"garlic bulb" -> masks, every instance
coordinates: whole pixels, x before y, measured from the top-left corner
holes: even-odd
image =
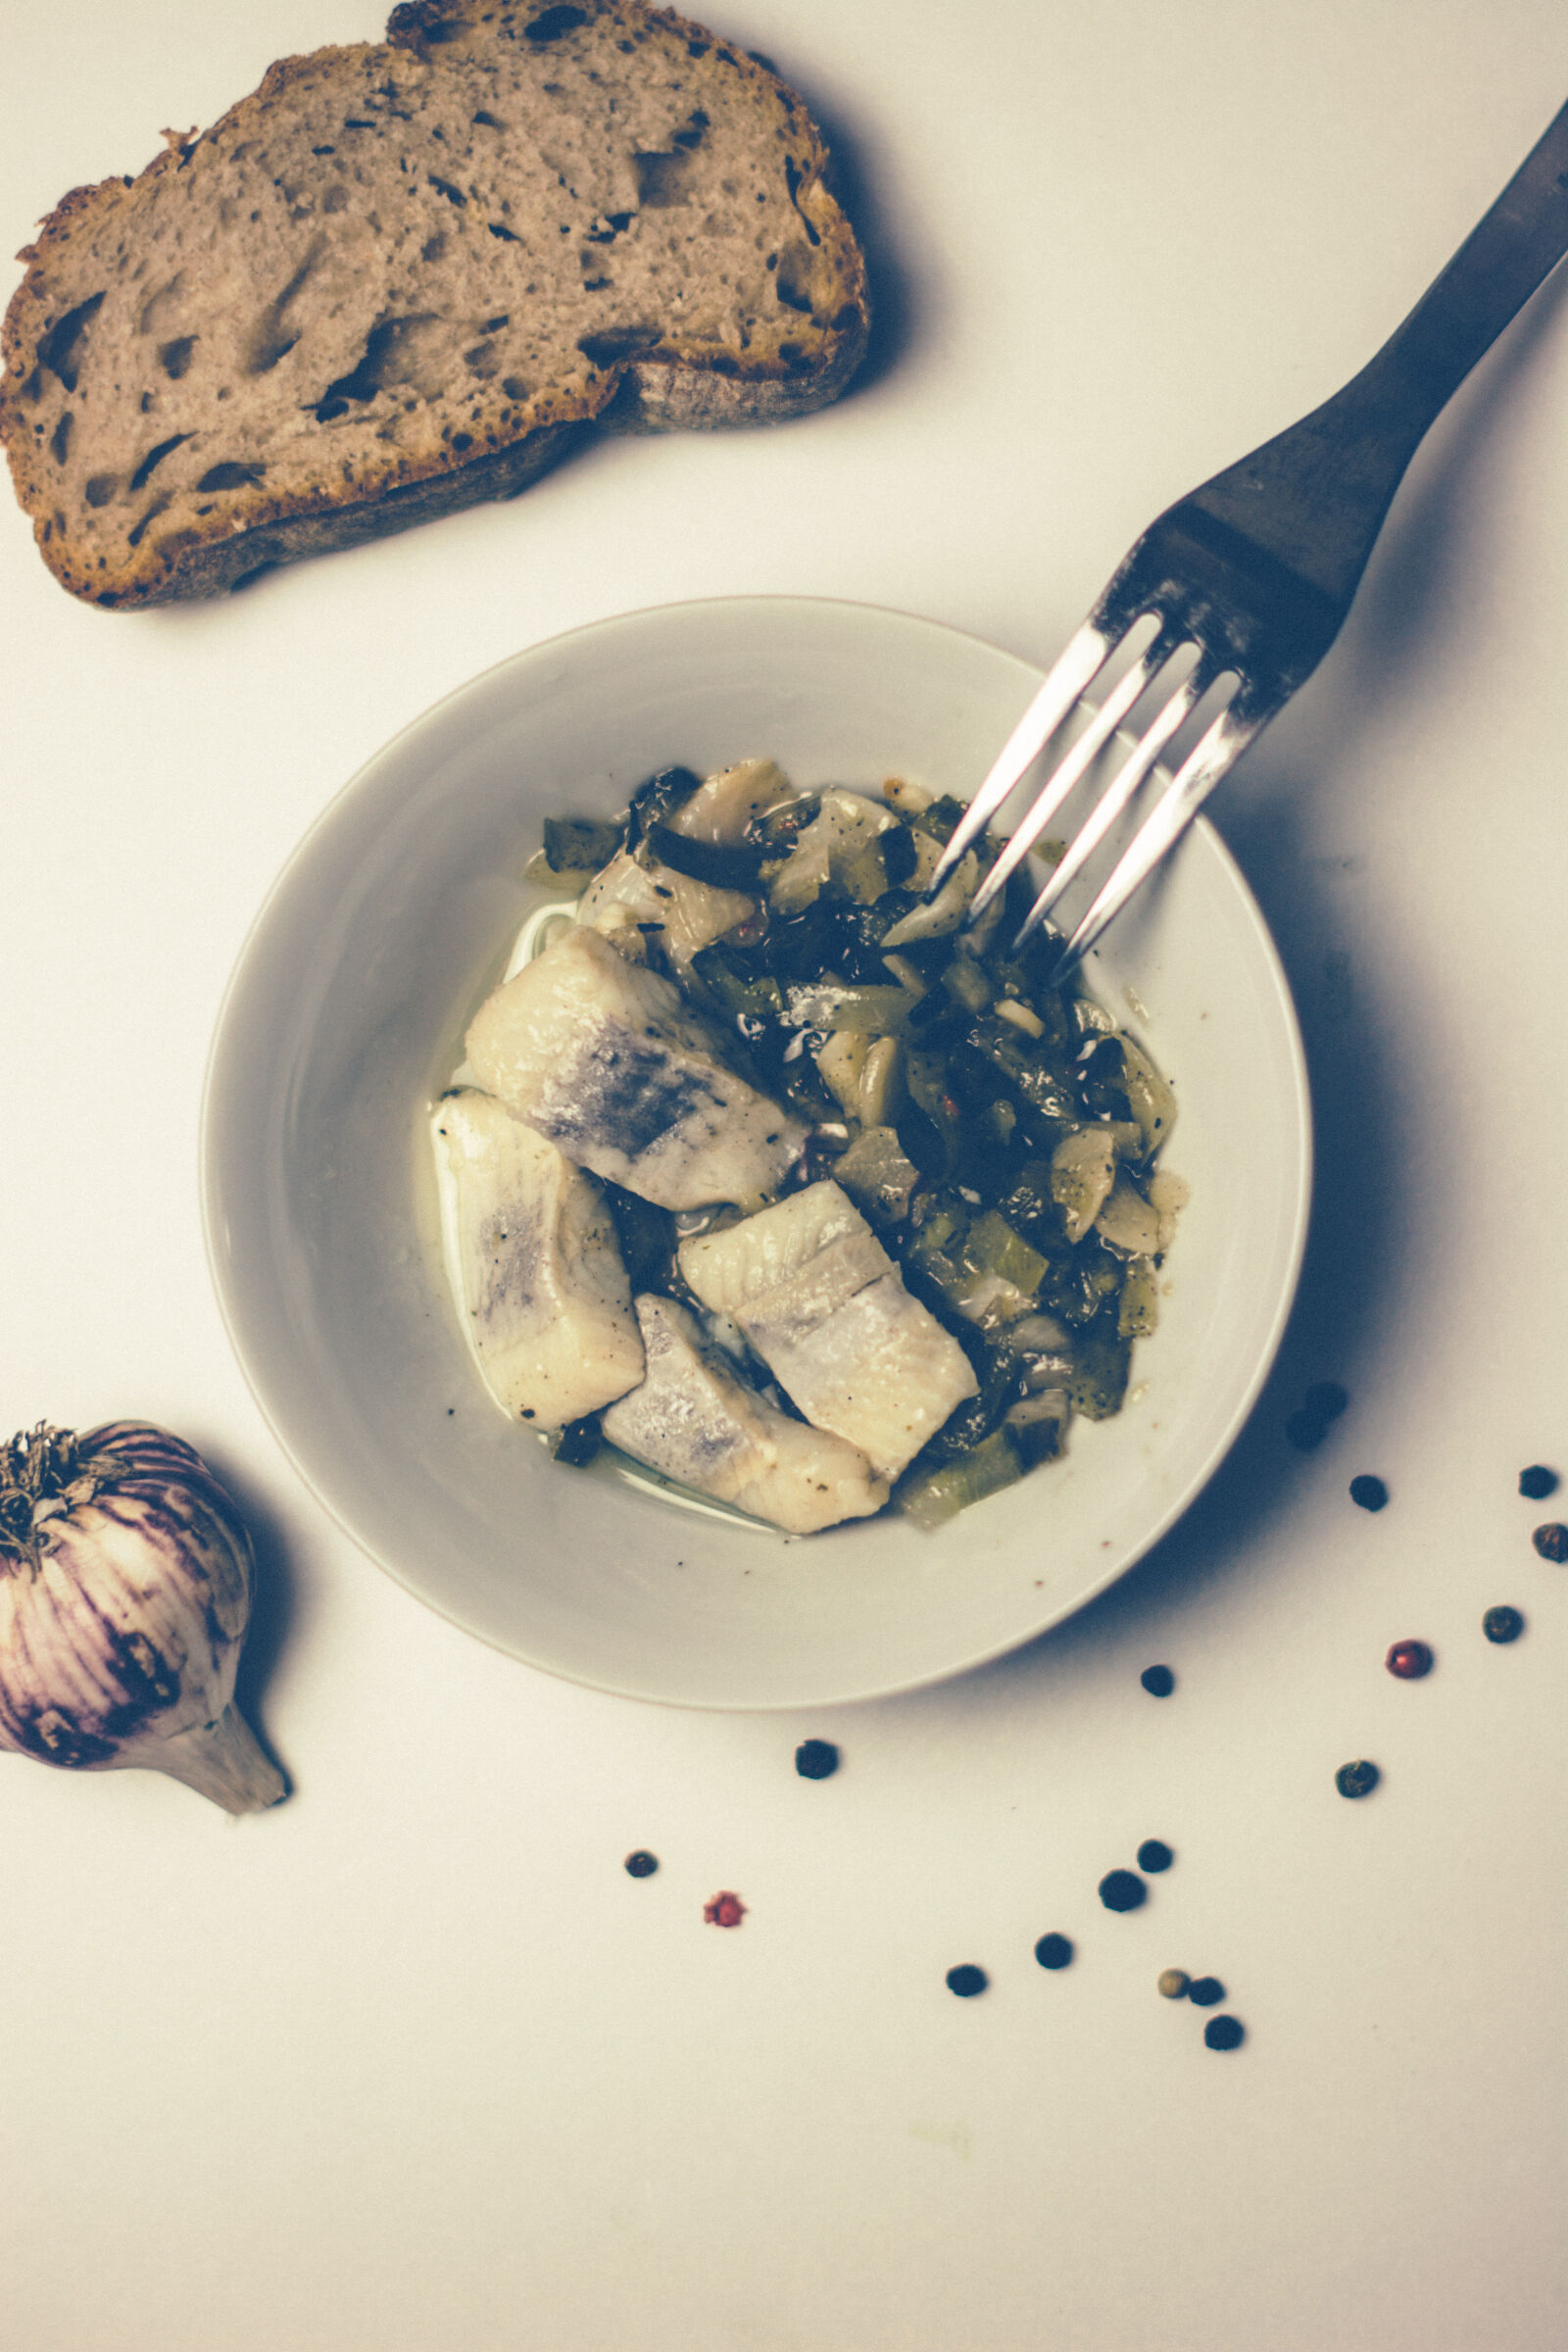
[[[142,1765],[169,1773],[235,1815],[270,1805],[286,1794],[286,1785],[233,1706],[234,1676],[252,1601],[252,1545],[236,1507],[193,1447],[148,1422],[116,1422],[78,1436],[40,1424],[0,1449],[0,1745],[59,1766],[91,1771]]]

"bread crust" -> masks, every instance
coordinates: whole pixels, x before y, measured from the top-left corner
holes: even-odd
[[[84,237],[132,239],[151,191],[187,169],[198,148],[237,144],[277,107],[351,67],[402,58],[439,74],[444,49],[483,35],[495,11],[488,0],[408,0],[392,12],[384,48],[324,49],[275,61],[253,91],[200,137],[166,133],[167,147],[139,173],[70,189],[18,258],[28,266],[0,332],[0,428],[17,491],[46,564],[68,591],[100,607],[122,610],[221,593],[275,564],[366,541],[484,501],[514,497],[592,433],[723,428],[801,416],[838,397],[863,357],[870,318],[865,272],[853,230],[825,185],[828,155],[800,99],[770,69],[677,14],[633,0],[586,0],[586,6],[542,10],[539,0],[521,14],[644,27],[710,52],[744,79],[766,88],[782,119],[793,173],[791,192],[823,277],[837,296],[828,318],[814,318],[805,358],[785,344],[742,356],[689,347],[665,329],[648,349],[590,370],[587,384],[546,388],[520,410],[515,431],[486,435],[488,445],[461,457],[442,443],[356,460],[352,477],[270,493],[259,482],[228,489],[205,519],[159,532],[154,507],[133,547],[110,567],[81,556],[40,452],[35,415],[50,336],[61,334],[63,301],[81,297],[67,275]]]

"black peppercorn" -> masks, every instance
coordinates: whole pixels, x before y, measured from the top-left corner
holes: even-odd
[[[1188,1989],[1188,1997],[1199,2007],[1212,2007],[1225,1997],[1225,1988],[1221,1981],[1211,1976],[1205,1976],[1193,1981]]]
[[[1370,1512],[1382,1511],[1389,1499],[1388,1490],[1383,1480],[1375,1476],[1364,1474],[1351,1479],[1348,1490],[1350,1497],[1358,1506]]]
[[[1163,1873],[1171,1867],[1175,1856],[1172,1849],[1159,1839],[1148,1839],[1140,1845],[1136,1857],[1140,1870],[1152,1874]]]
[[[1221,2015],[1212,2019],[1205,2025],[1203,2037],[1206,2047],[1217,2050],[1230,2050],[1239,2046],[1245,2037],[1245,2031],[1240,2021],[1231,2015]]]
[[[1042,1968],[1053,1971],[1063,1969],[1070,1964],[1074,1955],[1074,1946],[1068,1937],[1058,1933],[1050,1933],[1040,1937],[1034,1948],[1035,1957]]]
[[[973,1998],[987,1988],[989,1981],[985,1971],[977,1966],[962,1963],[947,1972],[946,1982],[949,1988],[960,1998]]]
[[[1143,1671],[1140,1680],[1143,1688],[1151,1694],[1161,1698],[1171,1694],[1175,1687],[1175,1676],[1168,1666],[1160,1664],[1152,1666]]]
[[[832,1776],[839,1767],[840,1751],[833,1743],[812,1738],[801,1743],[795,1751],[795,1764],[798,1775],[810,1780],[820,1781]]]
[[[1560,1523],[1544,1523],[1533,1531],[1532,1540],[1534,1547],[1543,1558],[1555,1563],[1560,1563],[1568,1559],[1568,1525]]]
[[[1142,1879],[1129,1870],[1113,1870],[1101,1881],[1098,1889],[1102,1904],[1111,1911],[1126,1912],[1141,1907],[1147,1897],[1147,1888]]]
[[[1518,1481],[1518,1493],[1531,1500],[1543,1499],[1554,1493],[1559,1485],[1558,1475],[1545,1465],[1534,1465],[1521,1471]]]
[[[646,1878],[657,1872],[659,1865],[657,1857],[647,1850],[639,1849],[626,1856],[624,1866],[626,1873],[636,1879]]]
[[[1525,1621],[1520,1611],[1510,1605],[1502,1604],[1487,1609],[1482,1621],[1484,1633],[1489,1642],[1495,1643],[1508,1643],[1518,1639],[1524,1629]]]
[[[1338,1383],[1320,1382],[1311,1385],[1306,1391],[1300,1407],[1288,1418],[1284,1429],[1289,1442],[1300,1451],[1314,1450],[1325,1439],[1329,1424],[1347,1409],[1349,1400],[1346,1392]]]
[[[1371,1792],[1377,1786],[1381,1776],[1375,1763],[1362,1759],[1344,1764],[1335,1775],[1336,1786],[1340,1793],[1347,1798],[1360,1798]]]

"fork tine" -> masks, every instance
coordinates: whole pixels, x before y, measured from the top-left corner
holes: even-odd
[[[927,886],[928,895],[939,887],[1000,808],[1110,654],[1114,641],[1088,621],[1075,634],[1020,717],[944,852]]]
[[[1000,892],[1099,754],[1172,651],[1177,641],[1162,628],[1096,711],[1081,737],[1069,748],[981,883],[970,904],[969,920],[974,921]]]
[[[1038,896],[1017,937],[1019,946],[1040,924],[1091,857],[1112,822],[1120,815],[1173,735],[1190,714],[1211,682],[1214,664],[1203,657],[1158,710],[1076,834],[1068,850]]]
[[[1183,831],[1209,793],[1258,732],[1269,713],[1265,711],[1243,717],[1233,705],[1215,717],[1145,820],[1047,975],[1046,985],[1055,986],[1078,964]]]

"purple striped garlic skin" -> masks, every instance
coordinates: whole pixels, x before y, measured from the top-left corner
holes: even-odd
[[[153,1424],[127,1421],[105,1425],[77,1437],[40,1425],[0,1451],[0,1745],[59,1766],[88,1771],[143,1766],[166,1771],[236,1814],[277,1802],[286,1786],[233,1706],[234,1674],[251,1608],[253,1562],[249,1535],[234,1503],[193,1447]]]

